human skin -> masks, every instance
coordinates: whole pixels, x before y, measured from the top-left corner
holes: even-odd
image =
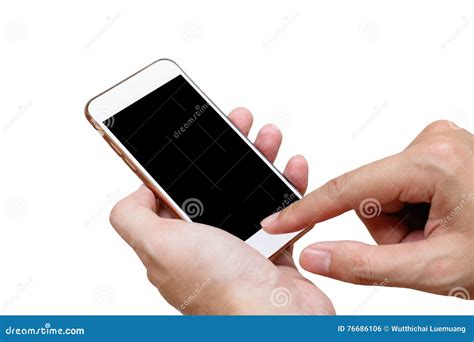
[[[331,180],[292,205],[262,221],[263,228],[270,233],[282,233],[296,231],[335,217],[354,209],[378,245],[370,245],[354,241],[332,241],[315,243],[303,250],[300,256],[300,264],[306,271],[356,284],[393,286],[410,288],[443,295],[454,295],[465,299],[474,298],[474,138],[472,134],[449,121],[438,121],[427,126],[405,150],[397,154],[361,167]]]
[[[221,229],[201,224],[188,222],[174,218],[147,187],[141,186],[138,190],[120,201],[114,207],[110,216],[111,223],[120,235],[135,251],[145,266],[149,279],[169,303],[184,314],[335,314],[334,308],[329,298],[312,283],[301,275],[293,262],[291,248],[283,252],[272,262],[241,240]],[[282,140],[281,132],[273,125],[266,125],[258,133],[255,145],[271,163],[275,160]],[[303,194],[307,188],[308,168],[306,160],[301,156],[294,156],[288,162],[283,174]],[[229,118],[243,134],[247,135],[252,125],[252,114],[244,108],[238,108],[230,113]]]

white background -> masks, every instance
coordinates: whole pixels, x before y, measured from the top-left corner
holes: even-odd
[[[246,106],[254,112],[256,126],[273,121],[284,130],[284,145],[276,166],[282,168],[286,159],[296,153],[303,153],[310,162],[310,190],[343,172],[402,150],[424,126],[437,119],[448,118],[474,132],[474,22],[473,1],[447,1],[442,5],[434,1],[304,1],[241,1],[181,1],[77,1],[11,1],[0,4],[0,256],[0,314],[176,314],[147,280],[143,267],[134,253],[108,224],[108,213],[116,201],[138,187],[139,181],[84,119],[83,108],[88,99],[158,58],[167,57],[176,60],[197,84],[226,112],[237,106]],[[307,274],[332,299],[338,314],[473,314],[474,303],[405,289],[357,286]],[[321,224],[296,244],[296,255],[309,243],[322,240],[352,239],[372,243],[372,239],[352,212]]]

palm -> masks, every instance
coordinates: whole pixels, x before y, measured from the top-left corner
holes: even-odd
[[[326,295],[300,273],[293,262],[290,251],[285,250],[273,263],[241,240],[222,230],[205,225],[174,220],[177,224],[172,227],[175,234],[186,238],[179,241],[179,256],[175,255],[169,262],[163,262],[163,256],[157,253],[154,262],[168,266],[158,279],[151,279],[154,284],[171,304],[184,312],[215,313],[235,312],[234,308],[244,306],[242,313],[262,314],[267,313],[312,314],[334,314],[333,306]],[[233,301],[223,306],[221,302],[214,303],[215,298],[221,284],[232,284]],[[205,288],[196,299],[194,305],[181,307],[187,296],[193,292],[193,287],[201,287]]]

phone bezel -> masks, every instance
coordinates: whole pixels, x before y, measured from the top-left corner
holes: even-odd
[[[303,197],[298,191],[262,154],[250,141],[205,94],[174,61],[167,59],[159,59],[88,101],[85,107],[85,114],[87,119],[124,161],[155,194],[177,218],[192,222],[192,221],[181,208],[166,192],[159,184],[134,157],[132,153],[118,140],[103,121],[107,120],[120,111],[179,75],[183,76],[186,80],[213,108],[227,123],[272,170],[299,198]],[[261,229],[248,239],[244,241],[259,251],[266,257],[272,259],[281,251],[301,237],[309,228],[302,231],[278,235],[272,235],[265,232]]]

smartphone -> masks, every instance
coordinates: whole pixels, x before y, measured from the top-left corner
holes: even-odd
[[[227,118],[219,109],[194,83],[175,62],[168,59],[160,59],[90,100],[85,107],[85,114],[88,120],[112,148],[178,219],[197,222],[220,228],[243,240],[269,258],[275,257],[281,251],[300,237],[304,232],[276,235],[270,235],[262,230],[259,222],[269,215],[284,208],[302,197],[298,192],[284,177]]]

